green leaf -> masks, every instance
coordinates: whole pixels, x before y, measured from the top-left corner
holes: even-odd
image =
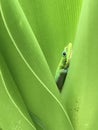
[[[13,83],[13,79],[11,77],[6,65],[5,64],[0,54],[0,129],[7,129],[5,130],[17,129],[32,130],[36,130],[30,117],[25,106],[21,97],[14,82]]]
[[[53,129],[60,130],[58,129],[66,130],[64,129],[72,130],[73,128],[68,116],[60,101],[60,95],[56,87],[54,80],[50,71],[47,63],[39,45],[36,38],[24,13],[18,1],[16,0],[9,0],[6,5],[6,0],[1,0],[1,13],[4,24],[6,31],[5,30],[6,33],[1,34],[2,42],[1,44],[0,42],[0,50],[5,59],[12,76],[22,96],[30,115],[34,121],[44,129],[49,130],[55,130]],[[4,39],[5,36],[8,39]]]
[[[65,108],[66,108],[75,129],[76,130],[97,130],[98,128],[98,122],[97,124],[98,116],[98,105],[97,101],[98,97],[98,57],[97,59],[98,53],[98,7],[98,0],[85,0],[83,4],[79,25],[75,41],[73,52],[74,53],[73,55],[69,73],[67,81],[65,85],[66,85],[66,89],[65,87],[62,94],[63,98],[64,103],[65,101]]]

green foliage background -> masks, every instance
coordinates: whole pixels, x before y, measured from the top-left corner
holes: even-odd
[[[97,92],[98,80],[97,81],[98,73],[98,64],[97,66],[98,61],[97,57],[98,53],[98,37],[97,39],[98,31],[98,17],[97,10],[98,4],[97,0],[39,0],[0,0],[0,128],[8,130],[93,130],[97,130],[98,128],[97,122],[98,118]],[[56,69],[58,65],[59,61],[61,57],[61,53],[63,49],[69,42],[73,42],[73,54],[66,82],[63,89],[62,93],[59,93],[54,78]]]

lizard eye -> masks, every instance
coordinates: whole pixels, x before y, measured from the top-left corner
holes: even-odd
[[[65,51],[61,54],[65,57],[66,56],[66,52]]]

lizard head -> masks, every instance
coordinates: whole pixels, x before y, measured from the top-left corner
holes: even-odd
[[[64,69],[68,67],[69,65],[72,54],[72,43],[69,43],[64,49],[62,53],[62,55],[63,67]]]

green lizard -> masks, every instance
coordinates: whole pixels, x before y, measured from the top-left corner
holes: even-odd
[[[55,80],[58,87],[60,91],[61,91],[66,78],[69,66],[71,57],[72,55],[72,43],[69,43],[64,49],[63,54],[62,52],[62,57],[58,66],[57,70],[56,71]]]

